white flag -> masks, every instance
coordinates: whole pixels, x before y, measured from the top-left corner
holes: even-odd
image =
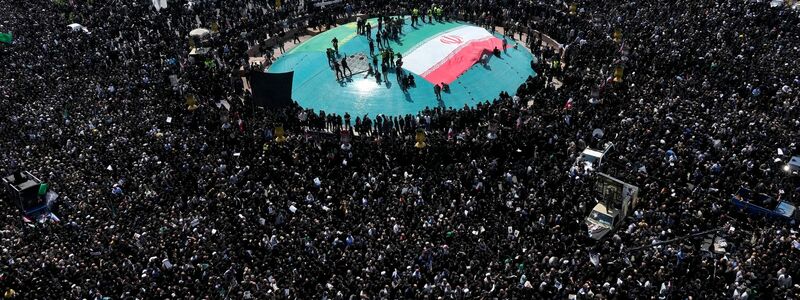
[[[170,269],[173,267],[172,263],[170,262],[168,258],[166,258],[162,260],[162,264],[164,268],[169,270]]]
[[[591,263],[596,267],[598,267],[600,263],[600,261],[599,254],[595,253],[590,253],[589,255]]]

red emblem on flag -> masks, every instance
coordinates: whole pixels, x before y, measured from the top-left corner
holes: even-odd
[[[454,35],[446,35],[442,37],[441,36],[440,40],[442,43],[447,44],[461,44],[463,41],[461,37]]]

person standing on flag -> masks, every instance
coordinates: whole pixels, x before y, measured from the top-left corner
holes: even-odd
[[[374,56],[374,53],[375,47],[374,43],[372,39],[369,39],[369,40],[368,44],[369,42],[370,55],[373,56]]]
[[[333,60],[334,69],[336,76],[337,80],[340,80],[344,78],[344,75],[341,69],[339,62],[335,60]]]
[[[389,69],[388,64],[384,62],[381,66],[381,71],[383,75],[383,78],[386,78],[388,82],[388,71]]]
[[[350,76],[352,76],[353,72],[352,71],[349,67],[347,62],[347,58],[346,55],[342,58],[341,63],[342,72],[343,78],[345,74],[344,71],[346,70],[350,72]]]
[[[389,64],[388,61],[389,60],[388,51],[389,50],[385,49],[381,51],[381,63],[384,64],[388,65]]]
[[[401,86],[401,87],[404,86],[403,81],[405,80],[403,80],[405,76],[403,71],[401,67],[398,64],[395,68],[396,77],[398,82]]]
[[[334,56],[334,52],[333,49],[329,48],[327,48],[326,53],[328,60],[329,66],[333,67],[333,63],[335,60]]]

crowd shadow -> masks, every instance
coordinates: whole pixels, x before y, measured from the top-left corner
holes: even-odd
[[[349,83],[351,83],[353,82],[352,75],[348,76],[346,76],[343,78],[337,79],[338,84],[339,82],[340,87],[347,87]]]
[[[413,103],[415,103],[414,102],[409,91],[408,90],[404,90],[403,92],[404,96],[406,102]]]

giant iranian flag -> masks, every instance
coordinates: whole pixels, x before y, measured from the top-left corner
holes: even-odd
[[[484,29],[474,26],[464,25],[440,32],[422,41],[405,53],[403,68],[421,76],[431,83],[437,84],[443,82],[449,84],[454,81],[462,74],[479,61],[483,53],[490,53],[495,48],[502,49],[502,41]]]

